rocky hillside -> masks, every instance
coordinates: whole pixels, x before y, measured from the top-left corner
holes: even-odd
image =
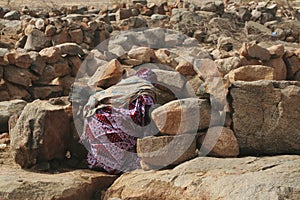
[[[144,0],[133,0],[132,2],[99,7],[85,6],[54,7],[42,10],[34,9],[28,6],[16,11],[6,7],[0,7],[0,169],[0,199],[198,199],[300,199],[300,100],[300,11],[288,5],[282,5],[272,1],[264,2],[236,3],[228,1],[212,1],[200,4],[181,1],[158,3],[148,3]],[[83,108],[91,94],[104,90],[131,76],[141,67],[151,68],[157,76],[157,107],[150,115],[156,131],[152,136],[138,139],[137,154],[141,159],[142,169],[116,176],[102,172],[89,170],[86,161],[87,149],[78,142],[83,123]]]

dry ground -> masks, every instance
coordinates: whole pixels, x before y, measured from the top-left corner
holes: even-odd
[[[73,5],[86,6],[84,5],[93,6],[99,8],[103,6],[104,5],[110,5],[115,4],[121,2],[131,2],[131,0],[0,0],[0,6],[5,6],[9,5],[9,7],[14,8],[21,8],[25,6],[26,5],[32,8],[58,8],[62,6],[69,6]],[[293,5],[295,4],[296,7],[300,7],[300,0],[274,0],[277,2],[283,5],[287,5],[287,1],[288,1]],[[185,0],[190,2],[194,2],[198,4],[204,3],[210,1],[215,1],[213,0]],[[169,2],[174,2],[177,0],[148,0],[148,2],[154,2],[156,3],[168,1]],[[240,2],[248,2],[252,0],[231,0],[229,1]]]

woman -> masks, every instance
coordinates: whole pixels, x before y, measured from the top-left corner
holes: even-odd
[[[97,93],[90,97],[89,101],[84,109],[85,122],[84,131],[81,137],[81,142],[89,148],[88,161],[89,167],[95,169],[103,169],[111,174],[117,174],[121,172],[128,171],[140,168],[140,161],[136,153],[136,146],[137,138],[148,136],[156,134],[156,129],[152,126],[149,114],[150,110],[154,108],[155,100],[155,89],[154,85],[157,81],[155,73],[149,69],[142,68],[137,71],[136,75],[123,80],[116,85]]]

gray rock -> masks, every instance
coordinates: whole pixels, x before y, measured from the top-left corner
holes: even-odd
[[[62,159],[65,157],[70,138],[70,120],[66,111],[65,110],[68,106],[68,102],[61,102],[59,106],[47,101],[36,100],[34,102],[27,104],[11,132],[11,145],[14,161],[24,168],[30,167],[38,163],[52,160],[53,159]]]
[[[27,102],[23,100],[12,100],[10,101],[4,101],[0,102],[0,133],[7,132],[8,132],[8,121],[11,116],[15,114],[20,114],[20,113],[23,109],[26,106]]]
[[[4,19],[11,20],[20,20],[20,13],[17,11],[14,10],[9,12],[4,15]]]
[[[300,123],[299,119],[300,115],[299,105],[300,91],[300,85],[298,82],[278,81],[266,81],[244,82],[237,81],[233,84],[230,90],[230,94],[232,99],[233,119],[233,128],[240,146],[241,154],[245,155],[268,154],[272,155],[281,154],[299,154],[300,150],[300,134],[299,129]]]
[[[271,157],[257,158],[253,157],[239,158],[226,158],[226,159],[202,157],[184,163],[171,170],[157,171],[147,171],[137,170],[131,173],[124,174],[114,182],[114,183],[107,191],[104,198],[106,200],[112,197],[124,199],[165,199],[180,200],[185,199],[189,200],[204,199],[220,199],[229,200],[252,199],[279,199],[283,198],[290,199],[300,199],[300,193],[299,183],[300,173],[300,156],[280,156],[278,157]]]
[[[166,19],[169,17],[167,15],[155,14],[154,13],[151,17],[151,20],[161,20]]]
[[[28,36],[26,43],[24,47],[25,50],[30,51],[39,51],[46,47],[50,46],[50,39],[42,32],[36,29],[33,29],[31,33]]]

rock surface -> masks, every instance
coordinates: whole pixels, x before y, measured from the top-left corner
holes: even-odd
[[[141,159],[142,168],[146,170],[153,169],[158,169],[166,167],[172,165],[177,165],[193,158],[196,156],[196,134],[182,134],[184,135],[174,136],[147,137],[142,139],[138,139],[137,144],[137,151],[138,155]]]
[[[256,81],[254,82],[234,82],[230,90],[230,94],[232,99],[232,105],[233,111],[232,115],[233,119],[233,129],[240,146],[241,154],[247,155],[264,154],[299,154],[300,150],[300,131],[299,129],[300,123],[299,119],[300,115],[299,105],[300,93],[300,86],[299,82],[288,82],[284,81],[280,82],[272,81]]]
[[[194,98],[189,98],[185,99],[172,101],[154,110],[151,115],[153,120],[157,127],[160,132],[171,135],[177,135],[187,133],[194,133],[198,130],[204,129],[209,127],[210,123],[211,112],[211,108],[207,100]]]
[[[8,132],[8,122],[10,117],[15,114],[20,114],[20,113],[23,109],[26,106],[27,102],[23,100],[12,100],[10,101],[1,101],[0,104],[0,133],[7,132]]]
[[[208,199],[222,199],[226,200],[253,199],[278,199],[282,198],[293,199],[300,199],[300,193],[299,181],[300,177],[300,156],[279,156],[277,157],[266,157],[258,158],[254,157],[236,158],[225,158],[227,159],[205,157],[192,160],[178,166],[172,170],[156,171],[149,171],[147,172],[139,170],[129,173],[123,175],[118,179],[114,183],[107,191],[104,198],[106,200],[110,198],[131,199],[167,199],[178,200],[185,199],[189,200]]]
[[[0,179],[0,195],[2,200],[17,199],[80,199],[90,199],[99,197],[100,191],[111,185],[116,178],[116,176],[105,174],[105,173],[88,170],[77,170],[63,173],[53,174],[36,173],[19,169],[12,169],[7,166],[5,167],[1,166]]]
[[[65,157],[70,137],[70,123],[68,115],[65,111],[65,109],[68,105],[63,101],[57,104],[51,104],[51,102],[45,101],[37,100],[28,104],[27,104],[10,133],[11,137],[11,144],[14,160],[22,167],[30,167],[40,162],[48,161],[54,159],[61,159]]]

